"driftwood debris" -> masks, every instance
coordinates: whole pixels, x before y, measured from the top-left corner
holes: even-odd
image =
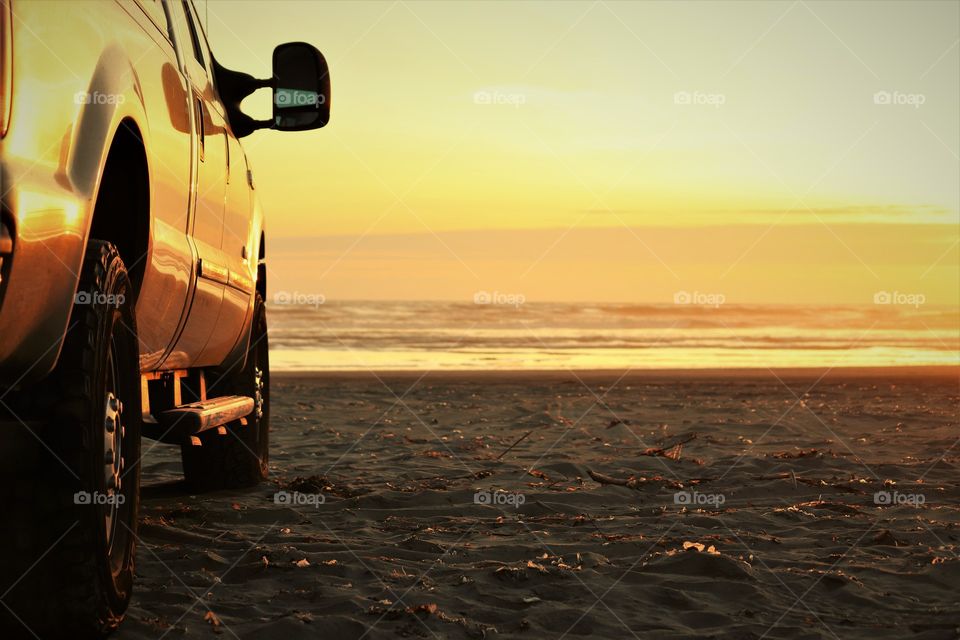
[[[496,460],[500,460],[501,459],[521,442],[529,436],[532,432],[532,430],[528,431],[497,457]]]
[[[698,434],[692,433],[667,446],[660,448],[649,448],[640,453],[641,455],[657,457],[656,456],[666,457],[678,462],[682,453],[683,445],[697,438]]]
[[[593,470],[587,469],[588,473],[593,480],[601,484],[605,484],[623,486],[634,489],[639,489],[642,484],[646,482],[645,478],[639,479],[631,476],[630,478],[622,479],[595,472]]]

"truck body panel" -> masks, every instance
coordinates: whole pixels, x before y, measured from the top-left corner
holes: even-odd
[[[148,238],[141,255],[123,257],[129,270],[142,269],[136,309],[142,372],[219,365],[247,344],[263,224],[242,146],[232,132],[216,89],[209,47],[190,4],[175,1],[75,2],[16,0],[13,5],[10,107],[9,129],[0,141],[0,177],[3,217],[13,239],[13,252],[6,259],[0,302],[0,382],[7,384],[38,378],[53,369],[73,305],[78,276],[108,155],[118,134],[134,131],[143,146],[149,188]]]

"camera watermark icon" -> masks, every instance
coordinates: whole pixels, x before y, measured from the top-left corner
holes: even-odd
[[[873,102],[877,105],[894,105],[913,106],[916,110],[926,102],[926,95],[918,93],[903,93],[899,91],[893,91],[893,92],[881,90],[873,94]]]
[[[524,494],[520,493],[511,493],[503,491],[479,491],[474,494],[473,502],[476,504],[498,506],[505,505],[517,508],[525,503],[526,499]]]
[[[674,103],[678,105],[703,105],[718,108],[725,104],[726,98],[724,94],[720,93],[710,93],[698,91],[691,92],[689,91],[679,91],[674,94],[673,99]]]
[[[917,507],[925,504],[925,494],[920,494],[902,493],[895,491],[879,491],[874,493],[874,504],[880,506],[888,506],[905,505]]]
[[[295,491],[291,492],[285,491],[279,491],[274,494],[273,499],[274,503],[278,505],[295,506],[312,506],[316,508],[325,503],[325,495],[320,493],[303,493]]]
[[[924,294],[918,293],[907,293],[896,291],[879,291],[873,294],[873,303],[879,305],[905,305],[917,308],[925,303],[926,299]]]
[[[74,103],[80,105],[121,105],[125,103],[126,98],[123,94],[102,93],[97,90],[92,92],[77,92],[74,96]]]
[[[725,503],[726,499],[724,494],[710,494],[695,492],[678,491],[674,493],[674,504],[685,506],[690,506],[699,507],[708,506],[714,508],[719,508]]]
[[[673,296],[673,303],[679,305],[687,305],[710,306],[718,308],[725,303],[726,299],[724,294],[718,293],[707,293],[695,291],[691,292],[685,291],[676,291]]]
[[[112,505],[119,506],[124,504],[126,498],[123,494],[117,493],[109,494],[105,494],[98,492],[79,491],[74,493],[73,500],[74,504],[79,505]]]
[[[126,302],[124,294],[107,294],[100,292],[94,292],[80,291],[75,294],[74,299],[74,304],[92,305],[106,305],[110,307],[118,307]]]
[[[315,293],[304,293],[297,291],[279,291],[273,295],[273,302],[278,305],[312,306],[316,309],[325,303],[326,299],[324,295]]]
[[[488,91],[482,90],[473,93],[473,103],[480,105],[508,105],[518,108],[526,103],[526,95],[519,93],[505,93],[498,91]]]
[[[496,291],[491,292],[485,291],[479,291],[474,294],[473,298],[474,304],[481,305],[498,305],[511,306],[518,308],[525,303],[525,295],[517,293],[503,293]]]

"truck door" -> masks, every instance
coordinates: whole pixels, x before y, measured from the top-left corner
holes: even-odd
[[[182,73],[174,44],[175,38],[165,9],[159,0],[141,0],[127,9],[150,39],[144,47],[135,29],[124,36],[131,38],[130,49],[138,51],[135,67],[142,91],[151,141],[147,151],[152,170],[150,183],[152,224],[150,248],[147,255],[126,266],[132,270],[143,269],[143,279],[137,302],[138,331],[142,371],[150,371],[159,366],[177,338],[189,299],[189,283],[195,260],[187,236],[191,195],[191,141],[190,106],[187,97],[188,86]]]
[[[211,62],[202,34],[189,5],[181,0],[168,2],[168,7],[175,30],[184,73],[187,77],[192,124],[192,151],[194,186],[192,193],[192,213],[188,231],[192,238],[196,256],[195,287],[188,317],[175,347],[164,363],[165,368],[202,366],[220,363],[203,361],[202,355],[207,344],[219,329],[218,320],[229,273],[222,249],[227,172],[227,138],[224,111],[215,91]]]
[[[252,302],[256,278],[257,261],[256,256],[249,256],[255,249],[249,241],[253,205],[252,190],[252,181],[248,175],[246,158],[238,140],[231,130],[213,73],[213,56],[195,6],[192,2],[187,2],[187,8],[197,28],[201,46],[217,94],[213,102],[222,126],[223,142],[226,152],[226,171],[222,230],[220,246],[220,264],[228,273],[228,280],[225,287],[217,323],[217,330],[210,338],[201,356],[204,361],[223,362],[241,336],[247,318],[252,309]]]

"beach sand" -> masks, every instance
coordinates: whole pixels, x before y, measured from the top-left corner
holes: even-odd
[[[957,369],[808,371],[523,373],[274,375],[271,481],[245,491],[193,495],[179,482],[179,451],[146,441],[136,594],[117,639],[234,636],[245,639],[354,638],[957,638],[960,628],[960,437]],[[276,504],[276,491],[297,492],[298,504]]]

